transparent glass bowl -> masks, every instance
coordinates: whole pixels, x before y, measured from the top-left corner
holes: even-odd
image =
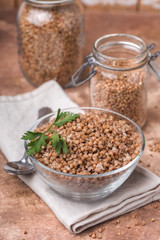
[[[132,126],[134,131],[138,134],[138,141],[140,145],[140,151],[138,155],[128,164],[116,170],[96,175],[82,175],[70,174],[56,171],[46,166],[41,163],[31,155],[29,157],[36,170],[41,176],[46,183],[54,190],[60,194],[73,199],[78,200],[91,201],[103,198],[109,195],[114,191],[121,185],[122,185],[131,174],[135,168],[138,163],[141,156],[144,150],[145,144],[145,139],[143,134],[139,126],[131,120],[124,116],[120,114],[106,109],[86,107],[80,108],[74,108],[62,109],[62,111],[70,111],[76,113],[80,113],[85,114],[85,112],[88,112],[105,114],[105,116],[110,115],[114,116],[117,119],[126,120],[126,122]],[[58,112],[54,112],[43,117],[35,122],[28,131],[34,131],[38,127],[42,126],[42,125],[56,117],[57,113]],[[25,140],[25,148],[27,151],[27,143]]]

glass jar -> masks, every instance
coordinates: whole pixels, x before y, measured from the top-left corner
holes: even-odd
[[[25,0],[22,4],[19,10],[17,18],[18,32],[19,58],[22,71],[27,80],[35,86],[38,86],[47,81],[53,79],[55,79],[61,86],[66,87],[70,81],[72,75],[81,64],[83,55],[82,50],[84,43],[84,20],[83,7],[80,1],[76,0],[55,0],[49,1],[29,0]]]
[[[148,68],[148,63],[153,70],[155,70],[152,62],[158,56],[160,52],[158,51],[152,56],[149,51],[155,47],[155,43],[147,47],[145,43],[139,38],[135,36],[124,34],[112,34],[101,37],[94,43],[92,54],[86,58],[86,63],[73,75],[72,80],[74,86],[80,85],[90,79],[90,98],[92,107],[106,108],[122,114],[128,117],[142,127],[145,123],[147,110],[147,90]],[[92,69],[90,71],[82,80],[81,77],[88,66]]]

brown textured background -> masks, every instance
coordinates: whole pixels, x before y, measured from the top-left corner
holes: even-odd
[[[124,0],[126,1],[118,0],[97,0],[95,5],[93,0],[81,0],[83,4],[87,7],[88,6],[94,6],[105,9],[106,10],[116,9],[117,10],[128,10],[141,11],[148,10],[159,11],[160,9],[160,0]],[[0,9],[16,9],[19,7],[23,0],[0,0]]]
[[[53,212],[45,205],[41,199],[37,196],[22,182],[15,176],[7,175],[3,170],[3,164],[7,161],[1,152],[0,155],[0,240],[74,240],[90,240],[89,234],[93,231],[97,231],[99,227],[106,227],[102,235],[104,240],[160,240],[160,202],[155,202],[118,218],[121,221],[115,225],[115,219],[111,220],[87,230],[81,234],[76,236],[68,231],[57,219]],[[128,11],[111,11],[107,12],[103,10],[93,8],[91,9],[86,9],[85,15],[86,23],[86,43],[84,51],[84,56],[90,53],[92,48],[93,42],[99,37],[105,34],[119,32],[134,34],[142,38],[147,42],[160,41],[160,32],[159,28],[160,22],[160,13]],[[16,10],[4,11],[3,9],[0,14],[0,95],[14,95],[30,91],[34,88],[24,79],[21,73],[18,62],[17,47],[16,22]],[[160,138],[160,85],[155,78],[149,76],[148,99],[148,120],[146,125],[143,130],[146,138],[146,147],[145,152],[141,160],[142,165],[156,174],[160,177],[160,153],[156,152],[151,152],[148,147],[148,143],[153,143],[154,138]],[[88,83],[78,88],[65,90],[72,100],[81,106],[85,106],[89,105],[89,85]],[[146,222],[146,226],[142,226],[142,221]],[[154,218],[154,223],[150,220]]]

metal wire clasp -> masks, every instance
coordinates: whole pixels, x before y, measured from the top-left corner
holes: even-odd
[[[97,72],[94,68],[96,62],[94,58],[92,53],[86,57],[86,62],[76,71],[72,77],[72,82],[74,86],[79,86],[84,83],[91,79]],[[88,67],[90,69],[88,73],[87,72],[85,76],[85,70],[86,72]]]
[[[151,43],[151,44],[147,46],[147,50],[149,51],[153,50],[156,46],[156,44],[155,43]]]
[[[160,51],[156,51],[155,53],[151,54],[150,51],[154,49],[156,46],[156,44],[152,43],[146,48],[148,49],[149,57],[148,65],[149,65],[152,71],[158,80],[160,81],[160,63],[159,59],[155,62],[154,62],[160,55]]]

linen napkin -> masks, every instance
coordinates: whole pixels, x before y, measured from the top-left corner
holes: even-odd
[[[88,228],[99,223],[116,217],[145,205],[153,201],[160,199],[160,180],[156,175],[141,167],[137,166],[135,170],[126,182],[108,197],[98,201],[94,201],[89,203],[85,202],[77,202],[63,197],[51,189],[41,178],[37,172],[26,176],[19,176],[22,181],[23,181],[47,204],[64,226],[72,232],[79,233]],[[56,81],[49,81],[33,91],[25,94],[14,96],[0,96],[0,132],[1,136],[0,141],[0,148],[6,157],[8,161],[15,161],[21,159],[24,152],[24,148],[23,141],[20,139],[23,133],[27,131],[31,124],[38,118],[39,110],[43,108],[48,109],[56,110],[59,108],[73,107],[78,106],[72,102]]]

